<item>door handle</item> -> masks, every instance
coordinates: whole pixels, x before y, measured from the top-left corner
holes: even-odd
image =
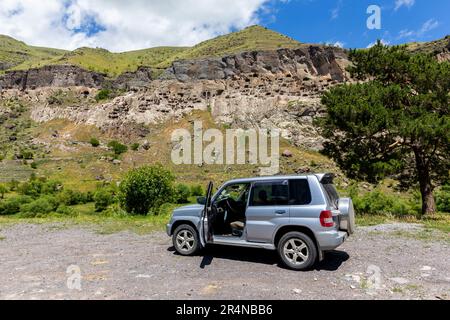
[[[282,215],[287,213],[287,211],[283,210],[277,210],[274,212],[278,215]]]

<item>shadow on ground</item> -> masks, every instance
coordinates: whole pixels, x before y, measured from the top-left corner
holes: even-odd
[[[210,246],[200,252],[200,256],[203,257],[199,267],[204,269],[212,265],[214,258],[239,261],[270,265],[275,265],[284,268],[284,267],[280,262],[277,252],[262,249],[246,248],[242,247],[220,246],[216,245],[214,246]],[[345,252],[336,250],[325,253],[324,260],[323,260],[315,265],[314,270],[321,271],[337,271],[341,265],[351,257]],[[175,253],[176,255],[175,249],[172,247],[167,250]]]

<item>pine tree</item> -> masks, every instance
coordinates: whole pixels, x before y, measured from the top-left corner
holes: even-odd
[[[449,103],[450,81],[450,62],[439,63],[433,56],[424,54],[411,55],[403,46],[389,47],[379,43],[368,50],[354,50],[349,53],[353,64],[349,69],[350,75],[360,81],[356,84],[346,84],[334,88],[323,96],[322,101],[328,111],[328,115],[320,121],[324,136],[329,140],[325,144],[325,153],[332,157],[343,170],[352,178],[373,182],[377,182],[387,176],[396,176],[404,186],[411,187],[418,184],[422,197],[422,213],[428,215],[437,212],[433,192],[435,184],[449,182],[450,156],[450,128]]]

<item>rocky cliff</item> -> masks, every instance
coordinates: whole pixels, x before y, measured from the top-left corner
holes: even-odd
[[[140,67],[136,72],[127,72],[114,79],[107,79],[105,74],[98,73],[86,70],[76,66],[68,65],[50,65],[45,67],[26,70],[12,71],[8,71],[4,76],[0,76],[0,88],[7,89],[32,90],[37,88],[54,87],[62,88],[69,87],[85,87],[92,88],[111,87],[117,89],[130,90],[147,86],[151,80],[152,74],[151,68],[145,67]]]
[[[130,128],[135,124],[144,124],[149,125],[163,122],[169,119],[178,119],[195,110],[210,110],[216,122],[240,128],[280,128],[284,137],[299,146],[316,150],[320,149],[323,141],[313,124],[313,119],[322,115],[324,111],[320,103],[320,96],[323,91],[346,80],[345,68],[348,63],[344,50],[314,46],[305,47],[293,50],[285,49],[278,50],[242,53],[221,58],[175,62],[158,80],[148,81],[149,73],[144,70],[138,70],[141,81],[129,80],[137,78],[132,75],[124,75],[115,83],[133,83],[137,86],[146,85],[141,89],[116,98],[104,104],[94,106],[81,103],[68,106],[56,106],[48,103],[48,98],[55,89],[42,89],[27,93],[34,102],[32,117],[35,121],[42,122],[58,118],[70,119],[75,122],[94,125],[106,131],[117,130],[117,128]]]

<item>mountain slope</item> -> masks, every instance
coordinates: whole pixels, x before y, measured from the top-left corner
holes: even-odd
[[[300,43],[283,35],[259,26],[252,26],[241,31],[218,37],[201,43],[193,47],[159,47],[120,53],[113,53],[103,49],[95,48],[80,48],[70,52],[62,50],[40,48],[28,46],[24,43],[5,36],[0,36],[0,70],[23,70],[51,64],[70,64],[79,66],[89,70],[104,73],[111,77],[115,77],[126,71],[134,71],[140,66],[147,66],[159,69],[166,69],[174,60],[212,57],[216,57],[251,50],[266,50],[297,47]]]
[[[0,35],[0,71],[13,68],[22,64],[25,69],[26,65],[31,66],[41,66],[47,64],[56,57],[62,56],[67,51],[56,49],[29,46],[22,42],[7,36]]]

